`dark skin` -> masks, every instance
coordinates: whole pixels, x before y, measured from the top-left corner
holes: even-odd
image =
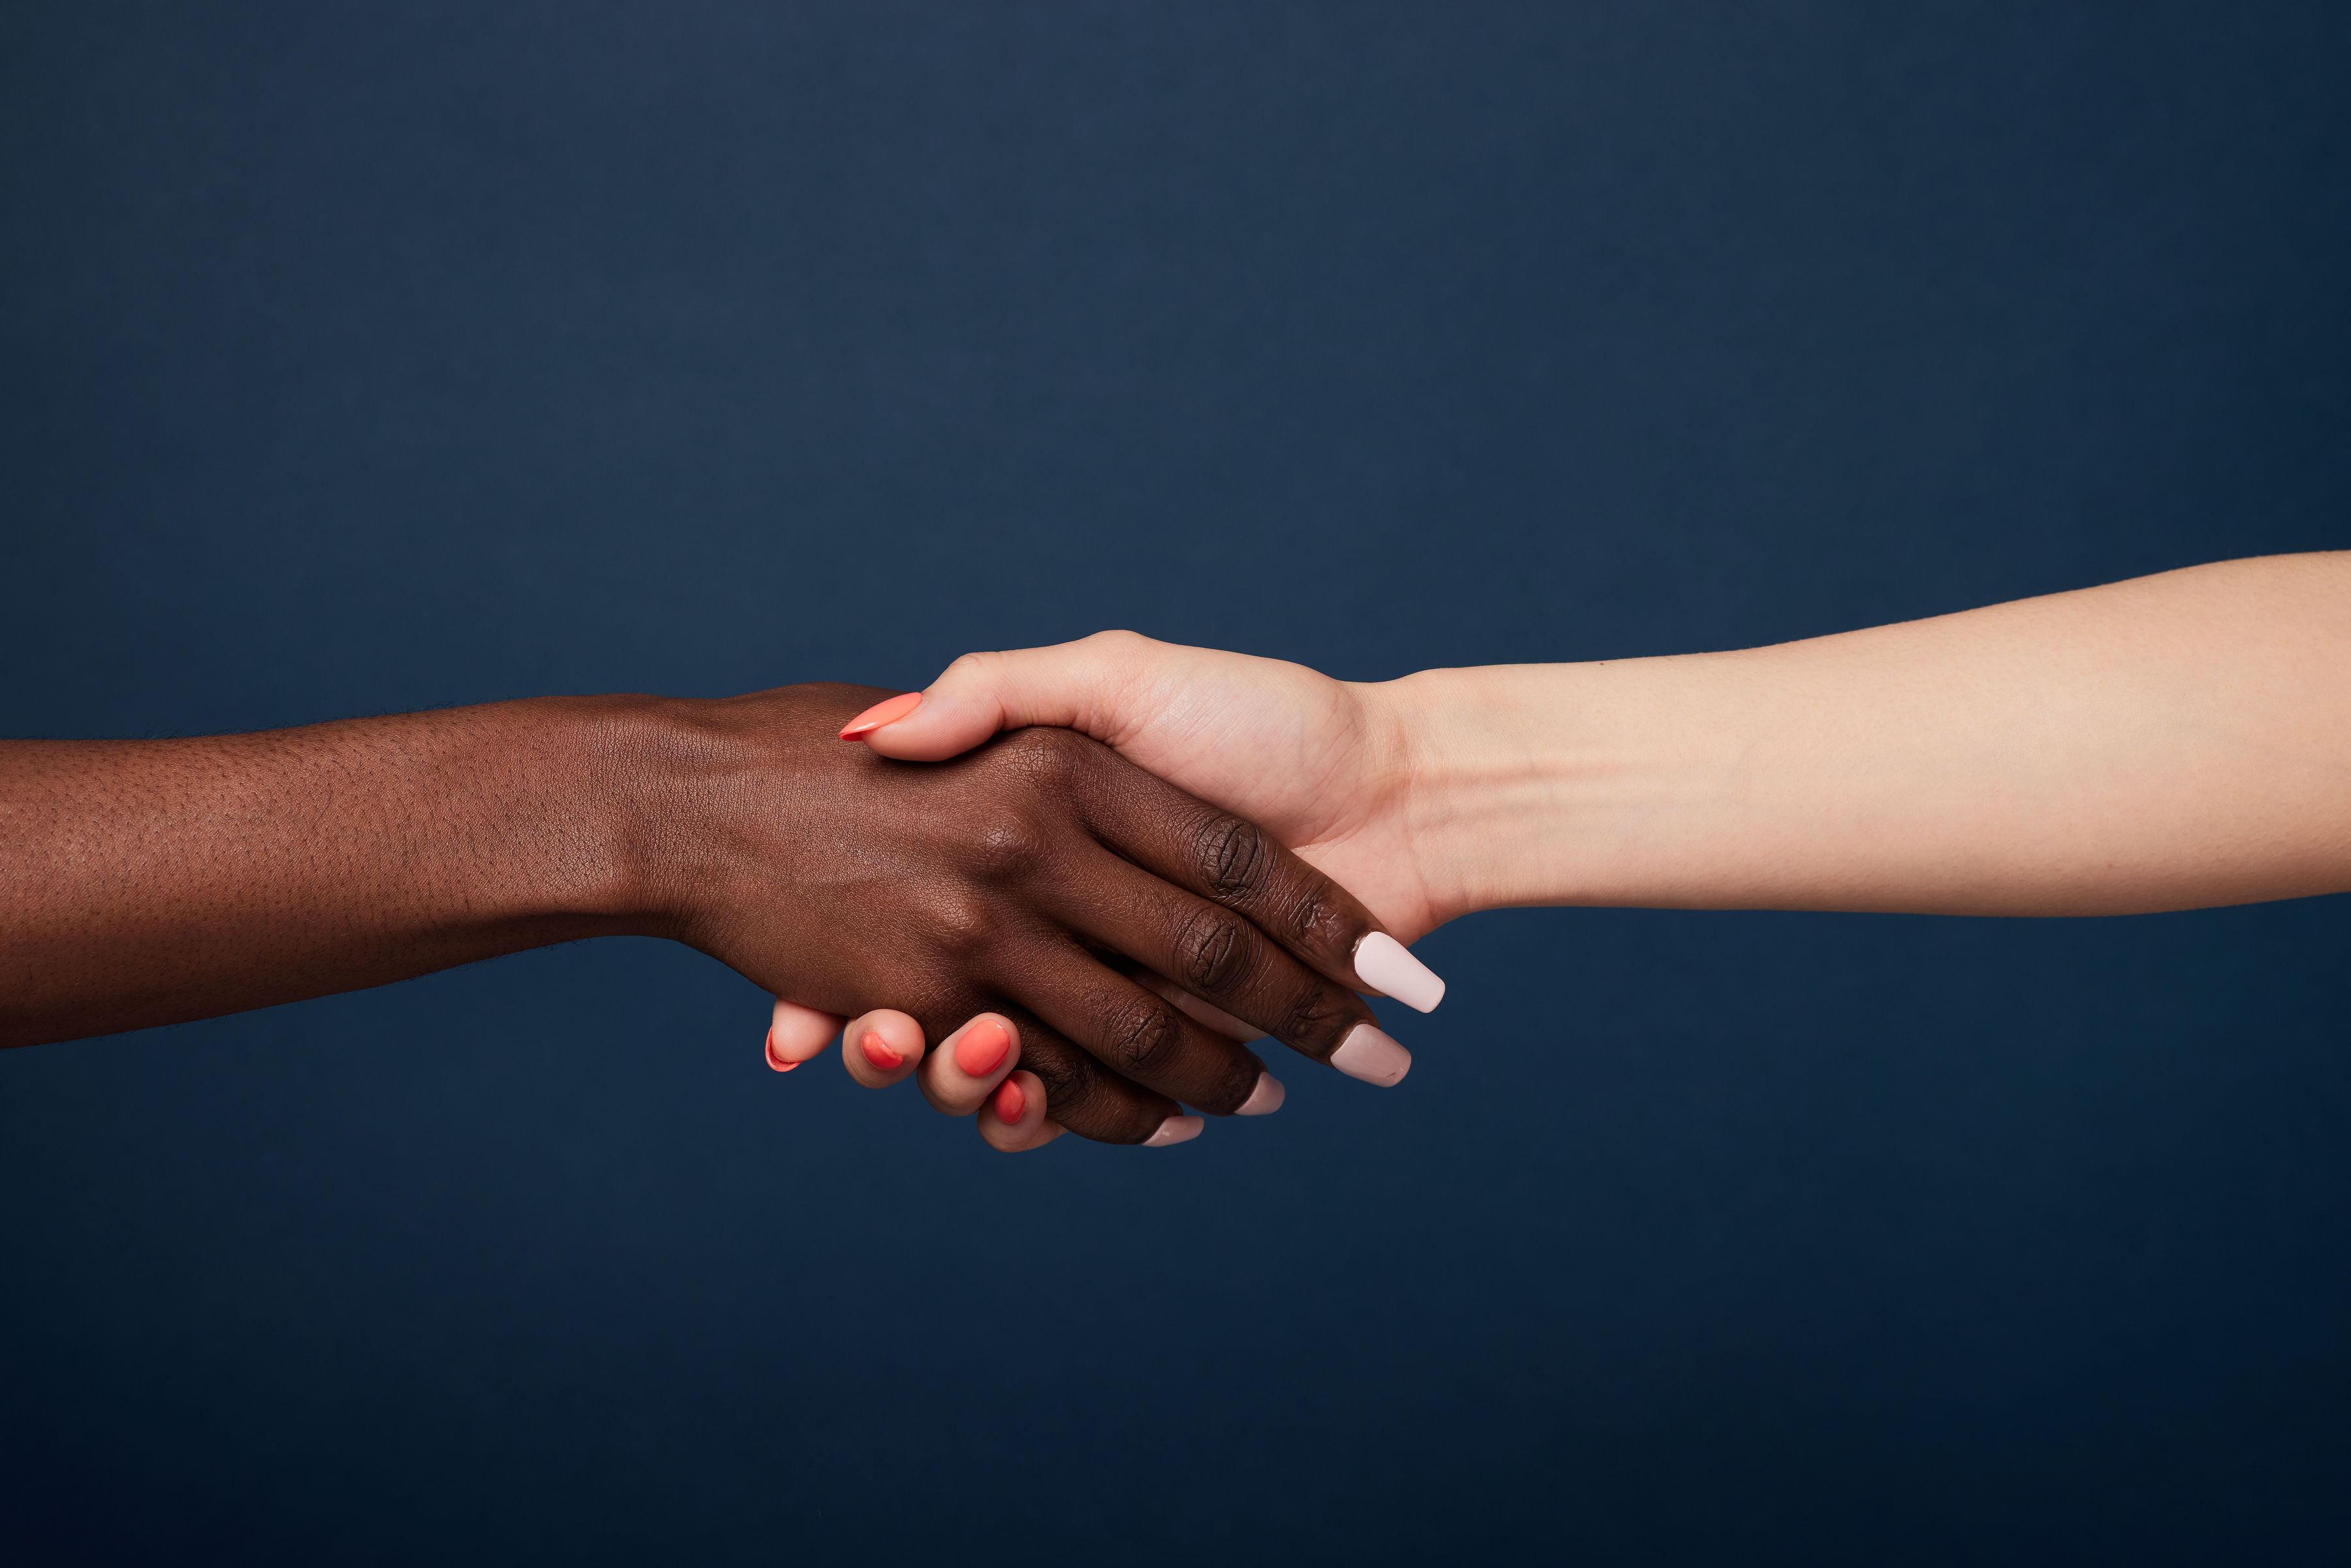
[[[660,936],[696,946],[774,994],[841,1016],[885,1004],[911,1013],[938,1040],[978,1012],[1000,1012],[1018,1027],[1021,1067],[1041,1079],[1055,1122],[1098,1141],[1141,1143],[1184,1103],[1228,1114],[1249,1096],[1263,1066],[1249,1050],[1196,1022],[1130,976],[1150,969],[1321,1061],[1372,1013],[1352,988],[1353,946],[1378,924],[1346,893],[1259,832],[1067,730],[1019,730],[945,765],[898,764],[835,737],[843,722],[888,693],[844,685],[799,685],[724,700],[561,696],[197,740],[0,742],[0,1046],[41,1043],[192,1019],[367,987],[539,946],[605,935]]]

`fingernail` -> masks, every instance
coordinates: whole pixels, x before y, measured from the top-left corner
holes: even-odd
[[[795,1070],[800,1063],[781,1059],[776,1051],[772,1026],[767,1036],[765,1049],[768,1065],[776,1071],[788,1072]]]
[[[1286,1097],[1285,1086],[1269,1072],[1261,1072],[1250,1095],[1233,1113],[1241,1116],[1254,1116],[1272,1113],[1280,1108]]]
[[[1166,1119],[1148,1140],[1140,1146],[1148,1148],[1170,1145],[1188,1141],[1199,1135],[1206,1124],[1202,1116],[1179,1114]]]
[[[923,700],[922,693],[907,693],[882,701],[852,718],[840,733],[840,738],[845,741],[856,738],[901,719],[914,710]]]
[[[958,1039],[953,1051],[956,1065],[967,1076],[982,1079],[993,1072],[1001,1063],[1011,1044],[1011,1035],[1003,1024],[991,1019],[976,1023]]]
[[[1436,1009],[1445,994],[1446,983],[1395,939],[1384,932],[1372,932],[1358,943],[1353,957],[1356,976],[1373,988],[1426,1014]]]
[[[1397,1041],[1371,1024],[1358,1024],[1331,1058],[1331,1065],[1353,1078],[1384,1087],[1393,1086],[1405,1078],[1411,1066],[1410,1053]]]
[[[999,1120],[1008,1125],[1019,1122],[1026,1108],[1025,1095],[1016,1080],[1008,1078],[999,1087],[995,1097],[995,1111]]]
[[[886,1043],[877,1032],[868,1031],[860,1041],[861,1051],[869,1063],[877,1070],[885,1072],[896,1070],[904,1061],[903,1055]]]

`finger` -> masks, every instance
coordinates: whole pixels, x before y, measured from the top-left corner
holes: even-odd
[[[1267,1032],[1190,994],[1165,976],[1149,969],[1136,969],[1132,977],[1140,984],[1164,997],[1201,1025],[1246,1045],[1264,1036]]]
[[[1019,1070],[1007,1076],[983,1105],[977,1120],[982,1138],[999,1152],[1017,1153],[1039,1147],[1059,1136],[1064,1129],[1048,1118],[1048,1098],[1041,1080],[1032,1072]]]
[[[1044,1088],[1050,1119],[1072,1133],[1095,1142],[1156,1147],[1190,1140],[1206,1125],[1201,1116],[1185,1114],[1179,1104],[1112,1071],[1091,1054],[1021,1009],[1008,1006],[1003,1014],[1020,1030],[1022,1068],[1039,1079]]]
[[[866,1088],[886,1088],[915,1074],[925,1057],[925,1043],[923,1027],[910,1015],[891,1009],[874,1009],[851,1021],[842,1031],[842,1061],[853,1079]]]
[[[778,1072],[788,1072],[821,1052],[843,1029],[842,1018],[778,998],[775,1002],[765,1050],[769,1066]]]
[[[1179,979],[1180,990],[1250,1033],[1266,1032],[1312,1061],[1352,1065],[1385,1039],[1368,1006],[1352,989],[1309,968],[1239,914],[1185,892],[1123,861],[1106,856],[1103,862],[1051,887],[1052,908],[1091,941]],[[1181,1094],[1169,1084],[1145,1078],[1155,1087]],[[1127,1064],[1113,1058],[1111,1064],[1135,1076]]]
[[[1280,1092],[1265,1087],[1271,1077],[1255,1054],[1231,1039],[1194,1021],[1168,1000],[1110,968],[1092,954],[1056,933],[1021,950],[1019,997],[1045,1024],[1086,1050],[1116,1074],[1162,1094],[1216,1114],[1230,1114]],[[1102,869],[1087,866],[1073,881],[1092,883],[1099,875],[1150,880],[1116,858],[1101,854]]]
[[[973,1114],[1021,1059],[1020,1032],[1011,1020],[998,1012],[981,1013],[943,1040],[922,1063],[917,1079],[925,1097],[943,1113],[958,1116]]]
[[[1061,645],[1007,653],[971,653],[957,660],[912,703],[895,697],[857,716],[842,733],[844,739],[861,739],[883,755],[906,760],[934,761],[958,755],[1003,729],[1040,724],[1074,729],[1113,742],[1123,714],[1131,716],[1141,695],[1134,689],[1165,662],[1163,655],[1194,653],[1127,632],[1106,632]]]
[[[1166,998],[1200,1025],[1246,1044],[1264,1036],[1265,1032],[1182,990],[1163,976],[1150,970],[1137,970],[1133,977],[1148,989]],[[1232,1113],[1245,1117],[1270,1114],[1280,1109],[1286,1098],[1286,1087],[1269,1072],[1263,1076],[1250,1098]]]
[[[1163,880],[1238,914],[1317,971],[1353,988],[1391,996],[1421,1012],[1432,1011],[1442,998],[1445,983],[1387,933],[1354,896],[1248,821],[1192,797],[1132,764],[1094,754],[1087,805],[1092,824],[1107,843]],[[1266,1023],[1212,990],[1200,994],[1252,1022]],[[1168,972],[1188,989],[1202,992],[1194,976],[1180,967]]]
[[[1186,992],[1161,974],[1146,969],[1136,969],[1132,976],[1139,984],[1164,997],[1202,1026],[1246,1044],[1265,1036],[1263,1031]],[[1270,1114],[1280,1108],[1286,1097],[1286,1087],[1269,1072],[1264,1076],[1249,1099],[1233,1113],[1244,1116]]]

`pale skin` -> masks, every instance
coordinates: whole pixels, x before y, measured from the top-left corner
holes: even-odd
[[[912,713],[862,737],[882,754],[912,761],[947,758],[1001,729],[1047,724],[1078,728],[1186,791],[1256,822],[1359,897],[1402,940],[1478,909],[1539,904],[1887,912],[1988,915],[2101,915],[2198,908],[2351,891],[2351,551],[2232,560],[1917,622],[1737,652],[1581,664],[1430,670],[1383,684],[1342,683],[1295,664],[1109,632],[1058,647],[966,656],[944,674]]]
[[[1259,1115],[1280,1102],[1236,1013],[1353,1076],[1393,1084],[1408,1059],[1348,990],[1437,983],[1395,948],[1374,975],[1373,940],[1411,939],[1470,910],[1534,903],[2072,915],[2189,908],[2351,890],[2351,554],[2243,560],[1779,647],[1674,658],[1426,672],[1377,685],[1339,682],[1298,665],[1108,633],[1057,648],[969,656],[845,744],[832,731],[879,693],[809,685],[705,704],[639,697],[561,698],[186,742],[0,742],[0,824],[10,896],[0,913],[0,1044],[68,1039],[345,990],[550,942],[625,931],[688,940],[780,993],[768,1055],[787,1071],[823,1050],[849,1011],[891,998],[848,1028],[850,1071],[876,1087],[916,1075],[926,1096],[1006,1150],[1037,1146],[1065,1126],[1106,1142],[1165,1142],[1181,1105]]]

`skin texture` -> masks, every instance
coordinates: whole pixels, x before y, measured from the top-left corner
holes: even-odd
[[[0,834],[11,890],[0,920],[0,1044],[28,1044],[161,1024],[369,986],[547,943],[618,933],[665,936],[705,951],[775,994],[838,1017],[891,1001],[917,1032],[895,1040],[901,1076],[925,1060],[921,1045],[985,1015],[1010,1046],[939,1087],[967,1115],[1017,1067],[1024,1073],[1026,1137],[1050,1103],[1053,1124],[1108,1142],[1143,1143],[1187,1104],[1228,1114],[1255,1090],[1262,1062],[1130,977],[1138,968],[1184,975],[1186,988],[1322,1060],[1370,1010],[1346,986],[1348,953],[1376,924],[1353,898],[1258,831],[1064,729],[1012,734],[943,768],[910,768],[835,737],[842,724],[886,693],[862,687],[801,685],[716,702],[632,696],[543,699],[191,741],[0,743]]]
[[[967,656],[946,672],[911,715],[862,737],[884,756],[946,758],[1009,725],[1070,724],[1201,799],[1247,816],[1356,893],[1401,940],[1473,909],[1540,904],[2036,915],[2109,915],[2211,906],[2351,890],[2351,552],[2231,561],[1923,621],[1754,650],[1656,659],[1429,671],[1380,685],[1347,685],[1290,664],[1110,633],[1052,648]]]
[[[1398,939],[1409,942],[1460,912],[1441,901],[1430,861],[1413,834],[1414,746],[1393,687],[1343,683],[1296,664],[1159,643],[1129,632],[1110,632],[1048,649],[967,654],[944,673],[912,715],[860,737],[881,755],[923,762],[955,757],[1000,730],[1028,725],[1063,725],[1086,734],[1205,800],[1252,802],[1264,814],[1249,819],[1354,893]]]

